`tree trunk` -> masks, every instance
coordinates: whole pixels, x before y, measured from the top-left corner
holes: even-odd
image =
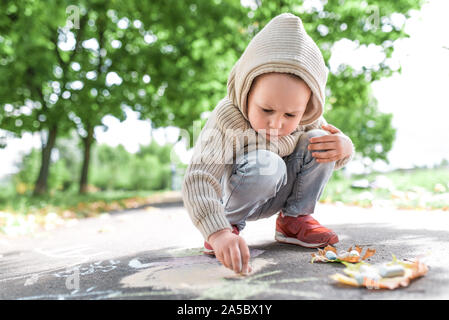
[[[87,136],[83,138],[82,139],[84,147],[83,162],[80,180],[79,194],[84,194],[88,192],[88,173],[90,161],[90,157],[91,147],[93,143],[93,135],[94,131],[92,126],[87,127]]]
[[[51,154],[55,144],[57,133],[57,129],[58,129],[57,125],[53,125],[49,130],[46,144],[42,144],[41,164],[38,178],[35,184],[35,188],[33,192],[33,196],[41,195],[47,192],[47,187],[48,189],[47,183],[51,158]]]

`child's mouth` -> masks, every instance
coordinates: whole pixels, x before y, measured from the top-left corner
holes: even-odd
[[[275,139],[281,137],[281,135],[277,132],[273,130],[275,132],[272,132],[269,130],[264,129],[264,130],[259,131],[258,133],[263,136],[267,139],[271,139],[269,138]],[[271,132],[271,134],[269,133]]]
[[[267,133],[266,136],[269,140],[269,138],[274,138],[275,139],[279,137],[279,135],[272,135]]]

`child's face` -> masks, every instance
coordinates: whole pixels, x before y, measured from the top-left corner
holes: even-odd
[[[288,135],[294,131],[298,125],[306,109],[307,104],[311,95],[311,90],[303,80],[281,73],[268,73],[257,76],[257,81],[253,85],[248,95],[248,118],[252,127],[255,131],[266,130],[267,138],[274,137],[280,137]]]

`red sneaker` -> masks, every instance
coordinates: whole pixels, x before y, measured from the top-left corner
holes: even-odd
[[[315,248],[324,247],[328,245],[332,245],[338,242],[338,237],[335,232],[323,226],[310,215],[306,215],[295,217],[285,216],[281,211],[276,221],[276,225],[275,240],[284,243],[294,244],[309,248]]]
[[[214,255],[214,251],[212,247],[209,243],[205,241],[204,244],[204,246],[203,253],[211,255]],[[232,233],[239,235],[239,228],[238,230],[237,226],[233,225],[232,228],[233,228]]]

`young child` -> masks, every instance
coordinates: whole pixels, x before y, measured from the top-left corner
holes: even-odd
[[[231,71],[227,85],[227,94],[214,109],[196,141],[193,155],[185,175],[182,189],[184,204],[193,222],[205,239],[205,253],[214,254],[222,264],[238,273],[246,274],[251,271],[249,249],[244,239],[238,235],[248,221],[267,218],[279,212],[276,223],[275,239],[280,242],[315,248],[337,243],[339,238],[333,231],[320,225],[311,215],[319,198],[333,171],[340,168],[350,161],[354,153],[353,142],[338,129],[328,124],[322,116],[325,99],[325,88],[328,72],[319,48],[307,34],[299,17],[285,12],[271,20],[252,40]]]

